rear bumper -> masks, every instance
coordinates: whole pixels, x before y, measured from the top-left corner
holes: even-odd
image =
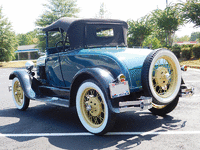
[[[152,99],[151,97],[147,97],[141,96],[137,101],[133,101],[119,102],[119,105],[120,109],[119,107],[120,114],[121,112],[134,111],[140,111],[147,110],[152,108]]]
[[[184,85],[182,85],[180,91],[180,97],[189,97],[193,95],[194,93],[194,88],[192,87],[188,87]]]

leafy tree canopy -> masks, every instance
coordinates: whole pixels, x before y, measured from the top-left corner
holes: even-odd
[[[181,12],[179,6],[180,5],[173,5],[168,7],[163,10],[158,9],[152,12],[152,21],[155,22],[155,26],[159,27],[157,31],[160,31],[160,33],[165,33],[165,37],[163,38],[166,38],[166,45],[167,45],[171,46],[173,42],[172,40],[173,40],[172,36],[174,35],[175,31],[177,31],[179,26],[184,24],[184,20],[180,14],[181,14]]]
[[[190,41],[193,41],[200,40],[200,32],[195,32],[191,33]]]
[[[136,46],[142,46],[142,44],[146,37],[147,37],[151,34],[152,30],[152,29],[149,23],[151,23],[148,20],[148,16],[146,16],[136,21],[130,20],[128,22],[129,27],[128,30],[128,43],[129,47]]]
[[[147,47],[153,49],[157,49],[162,47],[161,43],[155,36],[151,35],[149,36],[145,39],[143,43],[143,47]]]
[[[189,22],[190,22],[194,23],[196,27],[200,26],[200,4],[199,0],[190,0],[188,1],[184,4],[184,5],[182,9],[183,13],[183,17]]]
[[[76,17],[76,16],[79,12],[79,8],[77,8],[76,0],[49,0],[47,1],[50,3],[42,5],[45,7],[45,12],[35,21],[36,25],[40,27],[44,27],[51,24],[52,23],[62,17]]]
[[[99,12],[100,13],[96,14],[96,18],[104,19],[105,18],[110,18],[110,13],[106,8],[104,3],[101,3]]]
[[[49,25],[62,17],[78,17],[76,16],[79,12],[79,8],[77,8],[76,0],[48,0],[49,3],[48,4],[44,4],[45,10],[45,12],[36,20],[35,24],[40,27],[44,27],[48,25]],[[40,50],[44,51],[46,46],[46,42],[44,37],[45,37],[44,33],[40,32],[38,35],[39,41],[38,48],[39,46]],[[49,40],[50,43],[48,44],[56,46],[55,45],[55,42],[57,41],[51,41]],[[52,36],[53,33],[49,35],[50,36]],[[56,38],[58,38],[57,36]]]
[[[37,44],[39,41],[38,36],[38,32],[40,32],[36,29],[33,31],[29,32],[25,34],[19,34],[15,37],[17,37],[18,44],[21,45],[26,45]]]
[[[15,33],[13,32],[11,24],[6,17],[5,18],[2,12],[2,8],[0,5],[0,62],[5,61],[9,61],[13,59],[14,59],[14,52],[17,48],[18,44],[17,46],[17,41],[15,35]]]

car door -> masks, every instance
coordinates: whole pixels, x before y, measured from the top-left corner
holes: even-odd
[[[65,87],[65,83],[63,82],[62,71],[61,73],[60,63],[59,52],[58,52],[51,54],[47,55],[46,64],[46,69],[47,81],[50,86],[61,87]],[[55,49],[56,51],[56,48]]]

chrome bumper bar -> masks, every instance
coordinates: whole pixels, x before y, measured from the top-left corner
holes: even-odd
[[[12,90],[12,86],[8,86],[8,91],[11,92]]]
[[[189,97],[193,95],[194,93],[194,88],[193,87],[181,86],[180,98],[181,97]]]
[[[119,107],[120,112],[135,111],[140,111],[147,110],[151,108],[152,108],[152,99],[151,97],[147,97],[141,96],[137,101],[133,101],[119,102],[119,105],[120,109]]]

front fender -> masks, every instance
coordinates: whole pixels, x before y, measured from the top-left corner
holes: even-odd
[[[85,79],[79,80],[82,78],[83,78],[87,79],[92,78],[98,82],[101,86],[101,87],[105,93],[104,93],[106,97],[108,105],[112,112],[117,113],[119,113],[119,111],[118,109],[113,107],[111,101],[109,87],[109,83],[111,83],[115,81],[115,80],[112,74],[107,70],[103,68],[85,68],[83,69],[78,72],[77,73],[74,77],[71,87],[71,89],[73,89],[74,84],[75,85],[77,86],[76,82],[79,81],[83,82],[84,80]],[[72,91],[74,90],[70,90]]]
[[[9,79],[10,80],[12,80],[16,77],[19,79],[20,83],[26,97],[28,97],[30,99],[35,99],[36,95],[36,94],[32,88],[32,81],[30,75],[25,71],[27,70],[18,70],[14,71],[10,74]]]

